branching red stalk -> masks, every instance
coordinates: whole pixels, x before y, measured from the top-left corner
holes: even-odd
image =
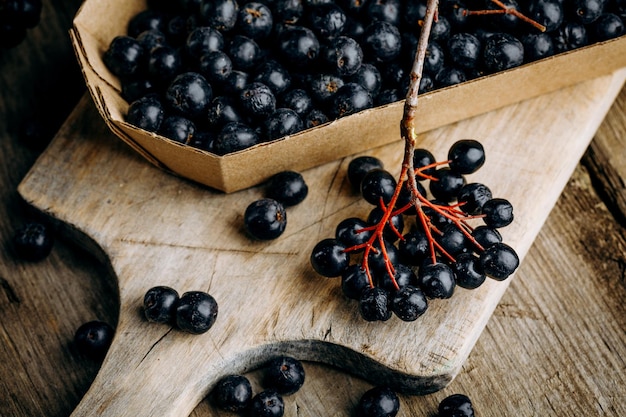
[[[404,155],[396,187],[390,200],[386,205],[381,201],[380,206],[384,214],[377,224],[359,230],[359,232],[373,232],[367,242],[346,249],[345,252],[355,252],[363,250],[362,266],[367,276],[371,287],[375,286],[368,260],[371,253],[381,251],[387,272],[394,287],[400,289],[395,279],[395,269],[389,258],[384,242],[383,233],[387,224],[391,225],[395,234],[402,240],[401,232],[392,227],[391,217],[400,214],[413,207],[416,208],[418,221],[425,233],[429,243],[430,259],[433,264],[437,262],[437,252],[451,261],[456,261],[434,238],[433,232],[441,235],[442,231],[438,230],[424,211],[425,206],[452,222],[479,251],[484,250],[471,234],[472,229],[467,220],[483,217],[469,215],[459,210],[460,204],[448,206],[434,204],[418,191],[417,177],[433,180],[437,180],[423,172],[428,169],[449,163],[451,161],[439,162],[415,169],[413,159],[417,141],[416,124],[419,89],[432,26],[438,12],[439,0],[428,0],[426,14],[421,24],[421,30],[410,75],[410,82],[404,105],[403,114],[400,124],[401,137],[404,141]],[[473,14],[511,13],[542,31],[546,28],[514,9],[508,7],[499,0],[490,0],[503,10],[469,12]],[[396,209],[396,204],[404,185],[408,184],[411,195],[410,203]],[[376,247],[378,242],[380,250]]]

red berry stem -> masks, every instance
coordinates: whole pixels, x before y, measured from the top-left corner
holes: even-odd
[[[536,28],[542,32],[545,32],[546,28],[545,26],[526,16],[513,7],[509,7],[507,6],[499,0],[492,0],[490,1],[501,9],[490,10],[486,10],[466,11],[465,14],[468,15],[478,15],[501,14],[511,14],[517,17],[522,21],[531,25]]]

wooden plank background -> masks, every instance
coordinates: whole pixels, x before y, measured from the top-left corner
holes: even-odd
[[[626,297],[624,273],[626,269],[624,179],[626,172],[626,93],[624,89],[562,195],[516,277],[508,289],[458,377],[443,391],[424,397],[401,396],[403,415],[435,416],[437,402],[450,393],[463,392],[471,397],[480,416],[524,415],[622,415],[626,413]],[[85,91],[66,33],[80,2],[55,0],[45,3],[41,23],[18,48],[0,52],[0,113],[5,116],[0,129],[0,193],[0,342],[0,416],[68,416],[88,388],[98,369],[98,364],[79,357],[70,344],[74,331],[82,323],[96,318],[115,323],[117,310],[115,285],[105,265],[70,242],[58,241],[49,257],[38,263],[23,263],[12,255],[10,241],[15,229],[33,215],[21,202],[15,189],[42,149],[20,140],[20,124],[30,119],[44,120],[48,137],[57,129]],[[326,410],[336,410],[335,416],[346,416],[369,384],[322,365],[306,363],[307,381],[301,392],[287,399],[287,416],[310,416],[329,415]],[[191,413],[195,417],[221,415],[205,400]],[[257,373],[249,376],[258,383]]]

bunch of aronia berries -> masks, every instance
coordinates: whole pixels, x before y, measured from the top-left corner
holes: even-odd
[[[213,325],[217,319],[218,311],[218,305],[214,297],[203,291],[190,291],[183,293],[180,297],[176,290],[168,286],[156,286],[151,288],[145,293],[143,301],[143,310],[145,318],[150,322],[155,323],[168,324],[188,333],[195,334],[201,334],[207,332]]]
[[[510,276],[519,265],[519,259],[514,249],[502,241],[499,229],[510,224],[514,218],[512,204],[506,199],[494,197],[491,191],[485,184],[467,181],[466,176],[478,170],[485,163],[485,152],[481,143],[475,140],[467,139],[458,141],[450,147],[446,160],[437,162],[432,153],[425,149],[415,149],[413,157],[418,194],[413,193],[407,181],[398,186],[395,178],[377,158],[366,156],[354,158],[348,166],[348,180],[360,190],[362,198],[373,206],[366,218],[352,217],[344,219],[337,225],[334,237],[323,239],[315,245],[310,256],[310,262],[315,271],[325,277],[341,277],[341,288],[346,298],[358,300],[361,316],[368,321],[387,321],[393,313],[403,321],[413,321],[426,312],[429,299],[449,299],[457,286],[467,289],[477,289],[488,277],[500,281]]]
[[[262,366],[264,374],[262,383],[263,390],[254,395],[252,385],[246,376],[237,374],[227,375],[219,380],[211,393],[211,399],[218,408],[230,412],[242,413],[249,417],[280,417],[284,415],[284,397],[295,393],[304,385],[305,373],[303,365],[299,360],[289,356],[276,356]]]
[[[0,3],[0,49],[3,48],[7,49],[15,47],[24,41],[27,35],[27,30],[35,27],[39,24],[42,8],[42,0],[2,0]]]
[[[103,55],[103,61],[121,83],[121,96],[130,104],[125,121],[143,130],[219,155],[236,152],[264,142],[272,141],[356,112],[405,99],[408,90],[413,59],[427,11],[427,0],[256,0],[149,0],[147,9],[131,17],[126,32],[113,39]],[[420,92],[428,92],[515,67],[562,52],[624,35],[625,0],[440,0],[435,21],[431,30],[419,88]]]

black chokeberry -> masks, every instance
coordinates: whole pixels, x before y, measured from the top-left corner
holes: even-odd
[[[484,45],[483,54],[483,63],[486,69],[491,72],[498,72],[519,66],[524,62],[524,47],[521,41],[512,35],[505,33],[496,33],[488,38]]]
[[[261,240],[270,240],[275,239],[282,235],[287,225],[287,215],[283,204],[271,198],[264,198],[250,203],[244,212],[244,227],[246,231],[251,237]]]
[[[188,56],[192,58],[195,62],[199,62],[202,57],[216,51],[223,51],[225,43],[224,37],[220,31],[213,27],[207,26],[199,26],[192,30],[187,37],[185,41],[184,49]]]
[[[271,59],[264,62],[256,69],[255,74],[252,81],[261,83],[268,86],[277,98],[291,87],[292,79],[290,72],[285,67],[275,60]]]
[[[201,56],[199,60],[199,71],[206,79],[209,83],[220,84],[227,81],[233,70],[233,66],[231,58],[224,52],[219,50],[215,51],[209,52]]]
[[[109,70],[114,74],[122,78],[128,78],[136,76],[144,71],[146,63],[146,52],[140,43],[133,37],[123,35],[114,37],[108,48],[104,53],[103,57],[103,61]]]
[[[421,265],[422,263],[430,253],[429,245],[429,241],[425,233],[421,229],[417,229],[405,234],[403,238],[398,245],[398,249],[401,261],[406,264],[411,265]]]
[[[21,258],[30,261],[37,261],[42,259],[49,255],[53,246],[54,241],[54,237],[49,227],[42,223],[36,222],[29,222],[17,230],[13,237],[13,246],[16,254]]]
[[[335,235],[336,239],[348,248],[349,248],[366,243],[371,236],[372,232],[371,230],[366,230],[366,228],[370,226],[367,222],[359,218],[351,217],[343,220],[336,226]],[[364,249],[360,249],[359,252]]]
[[[237,28],[243,35],[255,40],[256,41],[262,41],[268,37],[272,32],[274,20],[271,10],[267,5],[261,2],[252,1],[244,4],[239,11],[237,24]]]
[[[465,183],[465,179],[463,175],[455,171],[448,167],[443,167],[436,170],[433,175],[434,180],[431,180],[429,184],[429,189],[434,197],[438,200],[449,202],[454,200],[457,198],[458,194]]]
[[[424,292],[427,297],[432,298],[437,298],[446,299],[452,296],[456,285],[454,273],[452,269],[447,264],[440,262],[435,263],[427,263],[421,266],[418,271],[418,278],[419,286]]]
[[[481,183],[470,183],[462,186],[458,194],[457,199],[461,205],[460,207],[463,212],[471,215],[475,215],[480,213],[484,204],[492,198],[492,192],[487,186]]]
[[[301,388],[305,380],[305,369],[300,361],[290,356],[277,356],[264,365],[264,376],[263,380],[264,386],[273,389],[281,395],[285,396],[293,394]]]
[[[310,29],[303,26],[295,25],[290,25],[289,27],[281,31],[278,36],[278,52],[285,60],[289,64],[297,68],[306,68],[317,60],[320,50],[320,43],[314,32]]]
[[[238,412],[246,409],[252,397],[252,387],[248,378],[243,375],[234,374],[225,376],[218,381],[212,392],[212,397],[217,406],[224,410],[232,412]]]
[[[439,417],[474,417],[474,410],[470,398],[463,394],[453,394],[441,400],[438,406]]]
[[[164,118],[159,128],[158,133],[163,136],[176,142],[184,144],[189,144],[196,131],[196,126],[194,122],[187,118],[179,115],[171,115]]]
[[[376,206],[380,205],[381,201],[386,205],[391,200],[397,184],[395,177],[389,172],[383,169],[372,169],[363,178],[361,182],[361,194],[366,201],[371,204]]]
[[[76,331],[74,335],[74,344],[79,353],[95,360],[102,360],[106,354],[112,342],[114,335],[114,329],[108,323],[97,320],[83,323]]]
[[[494,279],[501,281],[507,278],[516,270],[520,263],[519,257],[513,248],[504,243],[495,243],[483,251],[480,255],[480,264],[486,275]]]
[[[375,169],[383,169],[385,164],[379,159],[372,156],[360,156],[351,160],[348,166],[347,173],[347,177],[351,185],[356,189],[360,190],[362,181],[366,174]]]
[[[459,254],[455,257],[455,261],[452,265],[456,280],[456,284],[462,288],[471,289],[478,288],[485,281],[486,276],[478,257],[472,253],[467,252]]]
[[[125,120],[129,123],[137,127],[150,132],[157,132],[160,128],[161,124],[163,121],[165,112],[163,106],[160,101],[156,96],[149,95],[149,96],[142,97],[132,102],[129,107]]]
[[[448,153],[449,166],[452,171],[462,174],[470,174],[475,172],[482,167],[485,161],[485,151],[483,145],[478,141],[470,139],[466,139],[464,140],[459,140],[452,145]]]
[[[501,198],[492,198],[484,203],[482,207],[483,220],[486,225],[492,228],[500,228],[509,225],[514,220],[513,206],[508,200]]]
[[[412,268],[404,264],[399,263],[394,265],[394,269],[393,282],[389,273],[385,274],[381,274],[378,280],[378,286],[393,294],[397,291],[409,285],[416,286],[417,284],[417,278]]]
[[[308,194],[308,187],[303,177],[299,172],[291,171],[282,171],[272,176],[268,181],[265,188],[267,197],[278,201],[287,207],[296,205],[304,201]]]
[[[373,107],[373,99],[370,93],[366,88],[359,84],[351,82],[349,82],[341,86],[332,97],[332,102],[329,109],[329,117],[341,118]]]
[[[316,244],[311,253],[310,260],[313,269],[319,274],[326,277],[335,277],[339,276],[348,268],[349,262],[349,255],[345,251],[346,247],[336,239],[326,238]]]
[[[225,124],[216,137],[213,146],[213,151],[219,155],[223,155],[245,149],[255,145],[260,142],[259,138],[255,130],[244,123],[238,122],[229,122]]]
[[[342,279],[341,283],[342,293],[350,299],[359,300],[364,290],[370,287],[370,281],[364,268],[359,264],[351,264],[343,273],[341,279]]]
[[[248,417],[282,417],[284,414],[284,401],[281,395],[272,389],[267,389],[260,392],[253,397],[250,402],[248,408]]]
[[[253,82],[245,86],[239,94],[239,100],[241,107],[246,115],[258,120],[264,120],[276,110],[276,99],[274,94],[268,86],[259,82]]]
[[[207,332],[215,323],[218,313],[218,305],[216,300],[208,293],[201,291],[190,291],[182,294],[176,306],[175,318],[177,327],[181,330],[193,334],[201,334]]]
[[[502,237],[498,230],[484,225],[480,225],[472,231],[472,236],[476,241],[482,248],[486,248],[496,243],[502,242]]]
[[[365,32],[362,38],[361,44],[366,58],[375,62],[390,62],[399,56],[402,45],[402,41],[400,32],[396,26],[388,22],[382,21],[374,21],[366,27]]]
[[[263,58],[263,52],[259,45],[252,39],[242,35],[235,35],[230,41],[227,47],[226,51],[232,62],[234,69],[245,71],[250,71],[256,68],[260,63]]]
[[[421,289],[413,285],[408,285],[403,287],[392,295],[391,308],[394,314],[400,319],[407,322],[414,321],[425,313],[428,307],[428,303],[427,298]]]
[[[200,16],[205,25],[216,29],[223,32],[227,32],[234,28],[237,22],[239,7],[237,0],[203,0],[200,5]]]
[[[212,87],[201,74],[194,72],[185,72],[175,77],[165,92],[165,103],[172,111],[181,116],[189,118],[193,120],[203,114],[210,103],[213,97]]]
[[[300,116],[293,110],[289,108],[277,108],[273,113],[268,116],[263,125],[264,133],[264,140],[269,141],[281,138],[298,133],[304,129],[304,124]]]
[[[173,288],[166,286],[156,286],[151,288],[145,293],[143,301],[143,312],[145,317],[149,322],[160,323],[167,323],[171,324],[175,322],[176,309],[179,298],[178,292]]]
[[[330,40],[322,49],[320,57],[330,71],[340,76],[347,77],[356,73],[361,67],[363,60],[363,52],[358,42],[352,38],[345,36],[340,36]]]
[[[365,392],[360,398],[356,408],[356,416],[361,417],[393,417],[397,415],[400,407],[400,402],[398,396],[393,390],[386,386],[377,386]]]
[[[385,290],[379,287],[370,287],[363,291],[359,299],[359,310],[362,318],[368,321],[386,321],[391,318],[392,312],[390,304],[391,302],[389,293]]]

